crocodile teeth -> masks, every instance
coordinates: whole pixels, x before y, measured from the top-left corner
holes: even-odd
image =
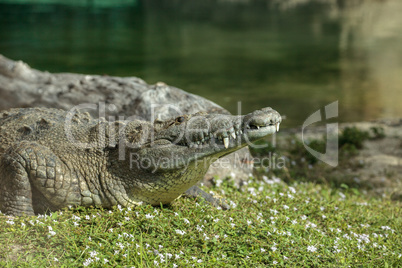
[[[279,127],[280,123],[277,123],[276,126],[276,131],[278,132],[279,131]]]
[[[232,132],[231,135],[233,138],[234,139],[236,139],[236,135],[235,132]]]
[[[223,139],[224,147],[227,148],[229,147],[229,139],[230,138],[226,137]]]

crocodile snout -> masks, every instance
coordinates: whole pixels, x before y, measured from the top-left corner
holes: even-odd
[[[249,114],[244,116],[243,123],[243,128],[247,131],[258,130],[262,128],[270,126],[274,126],[276,127],[276,131],[279,131],[279,126],[281,122],[281,117],[279,113],[273,109],[269,107],[258,110],[257,110]]]

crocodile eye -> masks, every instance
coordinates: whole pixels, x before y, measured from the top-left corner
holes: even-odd
[[[179,123],[181,123],[185,121],[185,117],[181,116],[177,118],[176,117],[176,122]]]

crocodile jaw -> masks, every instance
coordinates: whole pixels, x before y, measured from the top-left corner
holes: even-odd
[[[216,159],[235,151],[241,148],[278,131],[281,121],[281,117],[278,112],[270,108],[265,108],[243,116],[221,115],[206,115],[193,117],[184,124],[172,126],[155,133],[155,140],[146,144],[138,152],[140,158],[148,158],[150,163],[149,169],[154,172],[159,171],[175,170],[185,168],[192,162],[202,160],[203,158]]]

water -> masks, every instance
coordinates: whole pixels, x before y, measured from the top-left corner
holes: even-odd
[[[48,4],[30,4],[20,0],[23,4],[12,4],[0,0],[0,53],[14,60],[23,60],[34,68],[56,72],[92,73],[122,76],[139,76],[149,83],[161,81],[207,98],[236,113],[240,100],[243,114],[262,107],[270,106],[287,116],[284,125],[290,127],[300,126],[309,115],[333,101],[339,100],[339,121],[358,121],[402,116],[402,15],[402,1],[306,0],[270,0],[250,1],[246,0],[196,1],[104,1],[99,5],[96,0],[75,1],[76,5]]]

